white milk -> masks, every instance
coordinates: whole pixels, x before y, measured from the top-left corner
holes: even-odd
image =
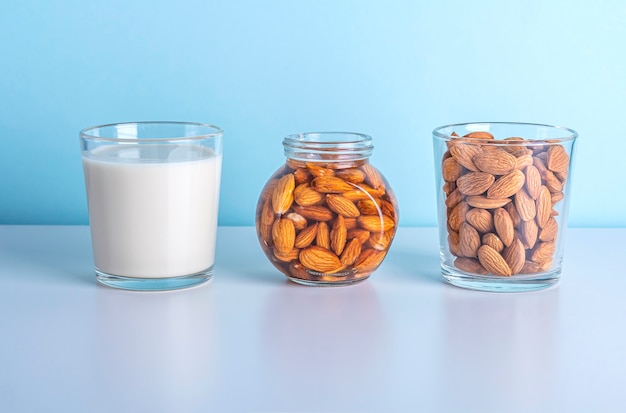
[[[115,145],[95,149],[83,157],[95,265],[97,269],[110,275],[143,278],[162,278],[194,274],[212,267],[214,260],[222,155],[216,156],[208,149],[197,146],[142,145],[141,150],[136,146]],[[168,158],[169,162],[154,162],[159,157]]]

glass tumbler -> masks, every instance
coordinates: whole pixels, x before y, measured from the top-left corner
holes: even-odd
[[[398,210],[395,196],[387,180],[369,161],[373,148],[371,137],[360,133],[340,132],[291,134],[282,140],[286,161],[268,180],[259,197],[255,217],[258,239],[266,256],[275,267],[294,282],[314,286],[347,285],[364,280],[382,263],[392,243],[398,224]]]
[[[90,127],[80,131],[80,139],[96,277],[100,283],[113,287],[135,290],[167,290],[188,287],[207,281],[213,275],[222,157],[222,129],[208,124],[184,122],[130,122]]]
[[[442,275],[446,282],[457,286],[476,290],[509,292],[537,290],[548,287],[558,282],[561,272],[571,184],[572,162],[577,135],[575,131],[568,128],[539,124],[504,122],[487,122],[446,125],[433,130],[441,266]]]

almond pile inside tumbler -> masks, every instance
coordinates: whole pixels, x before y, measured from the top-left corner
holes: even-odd
[[[382,175],[370,164],[364,161],[356,163],[339,163],[303,162],[288,160],[287,164],[270,179],[264,188],[257,207],[256,221],[258,236],[265,253],[275,266],[287,276],[307,281],[332,283],[365,278],[380,265],[387,253],[397,228],[397,210],[395,199]]]
[[[548,270],[552,265],[559,225],[555,205],[563,199],[563,189],[567,178],[570,160],[564,146],[549,140],[538,142],[516,137],[497,140],[488,132],[473,132],[448,141],[448,149],[442,158],[442,173],[445,183],[443,187],[446,196],[448,240],[450,252],[455,256],[454,265],[459,269],[468,273],[508,276],[519,274],[530,274]]]

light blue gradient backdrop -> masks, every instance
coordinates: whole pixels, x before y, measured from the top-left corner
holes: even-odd
[[[442,124],[470,121],[519,121],[558,124],[576,129],[580,134],[574,172],[570,220],[571,226],[626,226],[624,189],[626,88],[626,1],[531,0],[494,1],[261,1],[3,0],[0,4],[0,224],[87,224],[87,210],[78,143],[78,130],[95,124],[140,120],[184,120],[214,123],[225,129],[220,225],[251,225],[258,193],[270,174],[284,162],[281,139],[289,133],[330,130],[357,131],[372,135],[376,146],[372,160],[393,185],[401,207],[401,226],[436,225],[431,130]]]

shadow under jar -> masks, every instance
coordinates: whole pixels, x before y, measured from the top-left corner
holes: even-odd
[[[527,291],[545,288],[559,281],[563,256],[563,236],[567,221],[571,179],[572,160],[577,133],[571,129],[539,124],[494,122],[458,124],[439,127],[433,131],[434,152],[435,156],[440,250],[442,274],[447,283],[466,288],[487,291]]]
[[[256,209],[256,226],[259,242],[265,254],[274,266],[294,282],[307,285],[346,285],[365,280],[382,263],[392,243],[398,224],[398,210],[395,196],[387,180],[369,161],[373,148],[371,137],[363,134],[343,132],[322,132],[291,135],[283,139],[286,162],[270,178],[262,190]]]

